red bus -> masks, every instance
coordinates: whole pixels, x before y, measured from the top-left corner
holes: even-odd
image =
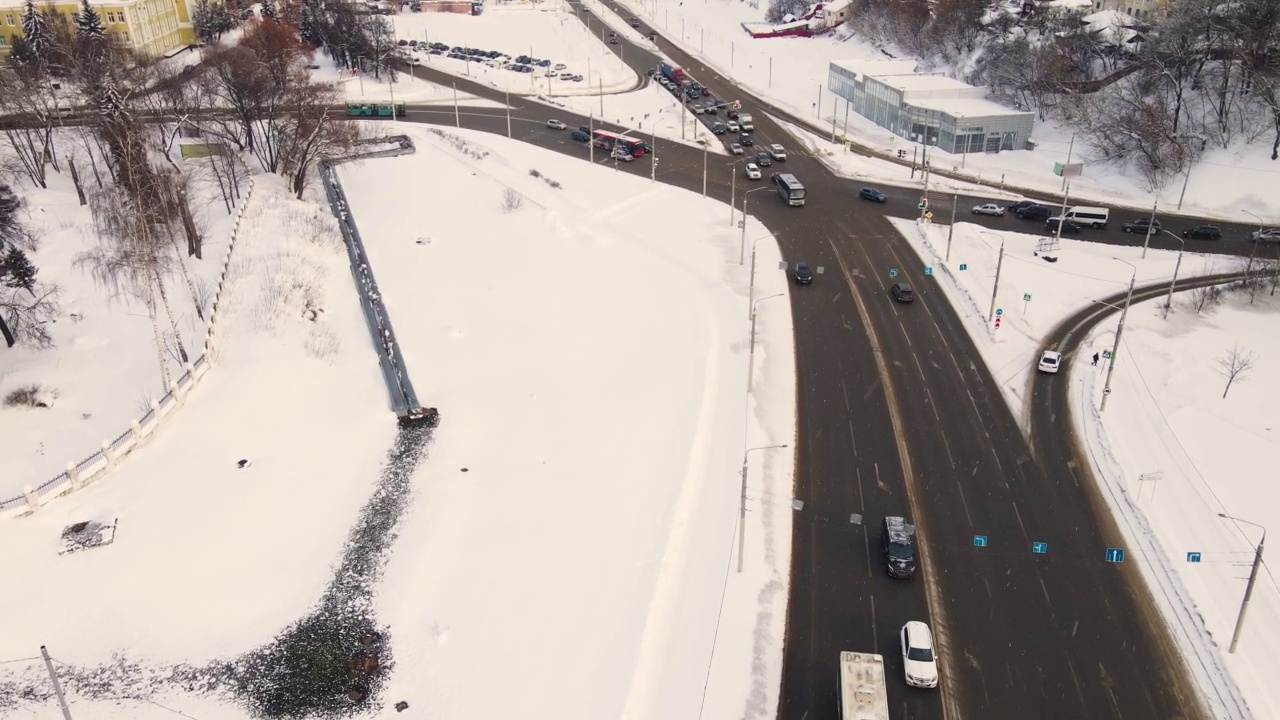
[[[642,140],[604,130],[593,130],[592,141],[595,146],[602,149],[611,150],[615,147],[621,145],[634,157],[643,157],[648,151],[648,145]]]

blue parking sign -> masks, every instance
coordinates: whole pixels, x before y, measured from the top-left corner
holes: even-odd
[[[1201,552],[1188,552],[1186,555],[1187,562],[1192,563],[1201,563]]]
[[[1047,554],[1048,546],[1047,542],[1041,542],[1037,541],[1032,543],[1032,549],[1033,553],[1038,554]]]
[[[988,538],[984,535],[974,535],[973,540],[973,547],[987,547],[988,543]]]
[[[967,270],[967,265],[966,263],[962,263],[960,264],[959,265],[959,271],[963,271]]]
[[[932,274],[933,268],[930,266],[926,266],[924,269],[924,275],[927,276],[931,276]]]
[[[889,272],[889,277],[893,278],[897,276],[897,270],[895,269],[890,269]]]
[[[1124,550],[1120,548],[1107,548],[1105,557],[1107,562],[1112,563],[1121,563],[1124,559]]]

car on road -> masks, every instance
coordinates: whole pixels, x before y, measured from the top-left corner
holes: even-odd
[[[1056,374],[1059,370],[1061,366],[1063,358],[1062,353],[1051,350],[1044,350],[1039,360],[1037,368],[1040,372],[1051,374]]]
[[[882,203],[887,202],[887,195],[878,189],[870,187],[862,187],[859,192],[859,197],[862,199]]]
[[[619,44],[619,39],[615,36],[611,36],[609,40],[609,43],[614,45]]]
[[[739,118],[739,111],[731,108],[727,112],[726,114],[729,119],[736,120]]]
[[[749,147],[754,145],[754,140],[752,134],[745,132],[739,133],[739,143],[744,146]]]
[[[1007,206],[1007,211],[1015,214],[1023,209],[1037,205],[1042,204],[1036,201],[1030,200],[1021,200]]]
[[[909,621],[902,628],[900,634],[901,651],[904,663],[905,680],[909,686],[921,688],[936,688],[939,680],[933,637],[927,624],[920,621]]]
[[[972,214],[1001,217],[1005,215],[1006,209],[995,203],[986,203],[972,207]]]
[[[900,516],[888,516],[883,519],[881,527],[881,544],[886,564],[888,576],[900,579],[911,578],[914,574],[916,566],[915,541],[915,528]]]
[[[808,263],[804,262],[795,262],[792,268],[792,273],[794,280],[797,284],[811,284],[813,280],[813,273]]]
[[[727,129],[724,123],[718,121],[713,123],[711,129],[714,135],[723,135],[727,133]]]
[[[1158,234],[1161,229],[1161,223],[1157,220],[1153,220],[1147,216],[1124,224],[1123,229],[1124,233],[1151,234]]]
[[[639,28],[641,24],[639,19],[635,18],[631,18],[629,21],[629,25],[634,28]]]
[[[727,120],[726,126],[729,132],[736,133],[740,132],[740,126],[736,120]]]
[[[741,144],[735,142],[730,145],[730,150],[732,154],[736,155],[740,155],[744,154],[745,150]]]
[[[897,302],[908,303],[914,302],[914,292],[910,285],[903,283],[895,283],[890,289],[892,295]]]
[[[549,129],[562,130],[567,129],[568,126],[563,122],[556,119],[552,119],[547,121],[546,126]]]
[[[751,180],[760,180],[762,177],[762,173],[759,167],[754,163],[747,163],[745,166],[745,173],[747,178]]]
[[[1065,220],[1060,217],[1056,216],[1050,218],[1045,221],[1045,230],[1051,234],[1058,234],[1058,225],[1061,224],[1061,234],[1079,234],[1081,231],[1081,226],[1077,223],[1071,220]]]
[[[756,159],[756,164],[762,167],[769,167],[773,163],[769,153],[761,151],[756,153],[755,157]]]
[[[1033,205],[1016,210],[1015,214],[1018,219],[1024,220],[1047,221],[1053,213],[1049,207],[1042,205]]]
[[[571,138],[576,141],[583,142],[590,142],[590,134],[580,129],[575,129],[571,134]]]
[[[1264,228],[1251,233],[1251,239],[1255,242],[1280,242],[1280,228]]]
[[[773,159],[781,162],[787,160],[787,153],[783,145],[777,144],[771,144],[768,151]]]
[[[1210,225],[1201,225],[1182,231],[1182,237],[1191,239],[1220,240],[1222,235],[1221,231],[1218,227]]]

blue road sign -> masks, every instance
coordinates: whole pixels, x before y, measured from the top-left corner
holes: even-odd
[[[1201,563],[1201,552],[1188,552],[1186,555],[1187,562],[1192,563]]]
[[[983,535],[975,535],[973,538],[973,547],[985,547],[988,545],[988,541],[987,536]]]
[[[960,264],[959,265],[959,271],[963,271],[967,270],[967,265],[966,263],[962,263]]]
[[[1124,550],[1120,548],[1106,548],[1106,561],[1110,563],[1121,563],[1124,559]]]
[[[1048,544],[1045,542],[1033,542],[1032,547],[1033,553],[1040,554],[1046,554],[1048,549]]]
[[[996,316],[1002,316],[1003,314],[1003,309],[1001,308],[996,308],[995,313]]]
[[[926,266],[924,269],[924,275],[927,276],[931,276],[933,270],[931,266]]]
[[[890,269],[889,272],[889,277],[896,277],[897,275],[897,270],[895,269]]]

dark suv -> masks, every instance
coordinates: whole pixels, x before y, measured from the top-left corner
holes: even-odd
[[[1020,219],[1027,220],[1046,221],[1053,214],[1049,207],[1042,205],[1032,205],[1023,208],[1016,211],[1016,216]]]
[[[896,283],[890,288],[892,296],[899,302],[908,303],[914,302],[914,294],[913,290],[908,284],[902,283]]]
[[[1124,233],[1153,234],[1158,234],[1161,229],[1160,221],[1147,218],[1139,218],[1131,222],[1124,224],[1123,229]]]
[[[813,276],[812,271],[808,263],[802,262],[796,262],[793,267],[793,275],[794,279],[797,284],[811,284],[813,280]]]
[[[915,528],[902,517],[892,516],[883,519],[881,531],[881,541],[888,575],[895,578],[904,579],[913,577],[916,568],[915,547]]]

